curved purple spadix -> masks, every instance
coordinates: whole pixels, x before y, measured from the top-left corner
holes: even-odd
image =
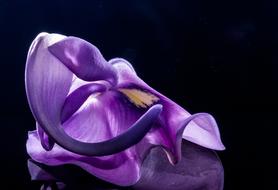
[[[182,151],[182,138],[207,149],[224,150],[225,148],[221,141],[219,130],[216,122],[210,114],[204,113],[191,114],[171,100],[149,86],[141,79],[137,75],[131,64],[122,58],[117,58],[107,61],[103,57],[98,49],[93,45],[79,38],[53,34],[41,33],[33,42],[29,50],[27,58],[25,77],[26,93],[31,110],[37,123],[37,129],[28,133],[27,151],[33,160],[50,166],[68,164],[75,164],[95,176],[116,185],[127,186],[135,184],[141,178],[141,165],[152,147],[160,147],[167,155],[168,161],[172,164],[181,163],[183,156]],[[196,153],[196,157],[201,153]],[[206,162],[203,167],[207,166]]]
[[[124,150],[139,142],[151,128],[151,126],[158,117],[162,109],[162,105],[157,104],[153,106],[140,118],[125,132],[113,138],[106,141],[95,143],[87,143],[79,141],[67,135],[63,130],[61,125],[56,127],[48,126],[44,126],[44,129],[52,139],[54,139],[56,143],[67,150],[81,155],[92,156],[102,156],[114,154]]]

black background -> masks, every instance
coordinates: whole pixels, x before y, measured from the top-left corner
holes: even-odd
[[[27,52],[30,44],[37,34],[42,31],[59,33],[83,38],[97,46],[101,51],[107,60],[114,57],[124,57],[132,63],[140,77],[145,80],[148,84],[178,103],[192,113],[199,112],[208,112],[214,115],[220,127],[222,138],[227,150],[219,153],[225,169],[225,190],[246,189],[277,189],[276,171],[277,117],[278,51],[278,2],[261,1],[209,1],[205,0],[163,1],[108,1],[98,0],[89,2],[59,0],[55,1],[0,1],[0,56],[1,72],[0,76],[1,124],[1,171],[1,186],[8,184],[10,189],[37,189],[38,185],[31,183],[26,164],[27,155],[25,148],[25,144],[27,137],[27,131],[35,128],[33,119],[26,100],[24,85],[24,69]]]

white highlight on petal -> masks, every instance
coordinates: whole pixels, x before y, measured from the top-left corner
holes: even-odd
[[[93,103],[91,104],[96,104],[98,102],[98,98],[97,100],[96,96],[90,96],[87,100],[88,105],[89,104]]]
[[[75,114],[81,111],[82,110],[86,109],[91,105],[95,105],[99,103],[98,96],[102,93],[95,93],[91,95],[90,95],[84,103],[80,107],[75,113]]]
[[[52,33],[53,34],[48,34],[48,35],[45,42],[47,46],[48,47],[54,44],[55,43],[56,43],[66,38],[66,36],[60,34]]]

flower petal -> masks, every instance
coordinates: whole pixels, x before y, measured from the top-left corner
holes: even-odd
[[[69,37],[56,43],[49,47],[49,51],[71,70],[76,76],[82,79],[87,81],[106,80],[114,84],[116,83],[117,77],[115,69],[109,64],[107,62],[99,51],[95,46],[84,40],[76,37]]]
[[[221,139],[218,127],[216,122],[213,116],[207,113],[199,113],[191,116],[190,120],[194,120],[194,122],[186,127],[185,128],[182,135],[183,138],[200,145],[204,147],[205,147],[216,150],[224,150],[225,148],[221,141]],[[186,122],[186,120],[185,120],[183,125],[185,125],[189,122],[190,122],[188,117]]]
[[[65,36],[54,34],[40,33],[35,39],[32,44],[29,50],[27,58],[25,74],[25,83],[27,96],[30,107],[33,114],[40,126],[38,131],[41,137],[45,136],[48,139],[47,135],[45,135],[45,125],[54,126],[58,124],[60,120],[60,112],[63,105],[65,99],[70,88],[71,83],[73,74],[62,64],[53,56],[48,52],[47,47],[52,44],[66,37]],[[50,149],[52,146],[48,146],[43,137],[42,139],[42,143],[46,149]]]
[[[144,91],[153,95],[159,99],[159,103],[163,105],[163,110],[160,116],[160,120],[156,127],[146,135],[145,141],[149,143],[149,146],[156,145],[162,145],[167,151],[170,161],[174,163],[181,159],[181,150],[180,152],[181,140],[182,138],[207,148],[218,150],[224,150],[225,148],[221,141],[218,127],[214,119],[211,115],[205,113],[201,113],[192,115],[185,110],[181,107],[171,100],[150,87],[142,80],[135,73],[130,65],[126,60],[120,59],[113,59],[109,61],[114,66],[118,73],[118,88],[123,89],[137,89]],[[147,145],[142,145],[143,147]]]

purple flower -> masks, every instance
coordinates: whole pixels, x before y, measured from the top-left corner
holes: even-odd
[[[106,61],[95,46],[79,38],[53,34],[41,33],[34,40],[28,52],[25,77],[26,93],[31,110],[36,120],[36,130],[28,133],[27,151],[33,160],[51,166],[70,164],[77,165],[93,175],[99,178],[117,185],[126,186],[135,184],[139,180],[143,161],[153,147],[159,146],[166,152],[169,162],[175,164],[182,160],[182,139],[189,141],[209,149],[218,150],[224,150],[217,125],[213,117],[206,113],[199,113],[192,115],[175,103],[150,87],[138,77],[131,64],[124,59],[118,58]]]

